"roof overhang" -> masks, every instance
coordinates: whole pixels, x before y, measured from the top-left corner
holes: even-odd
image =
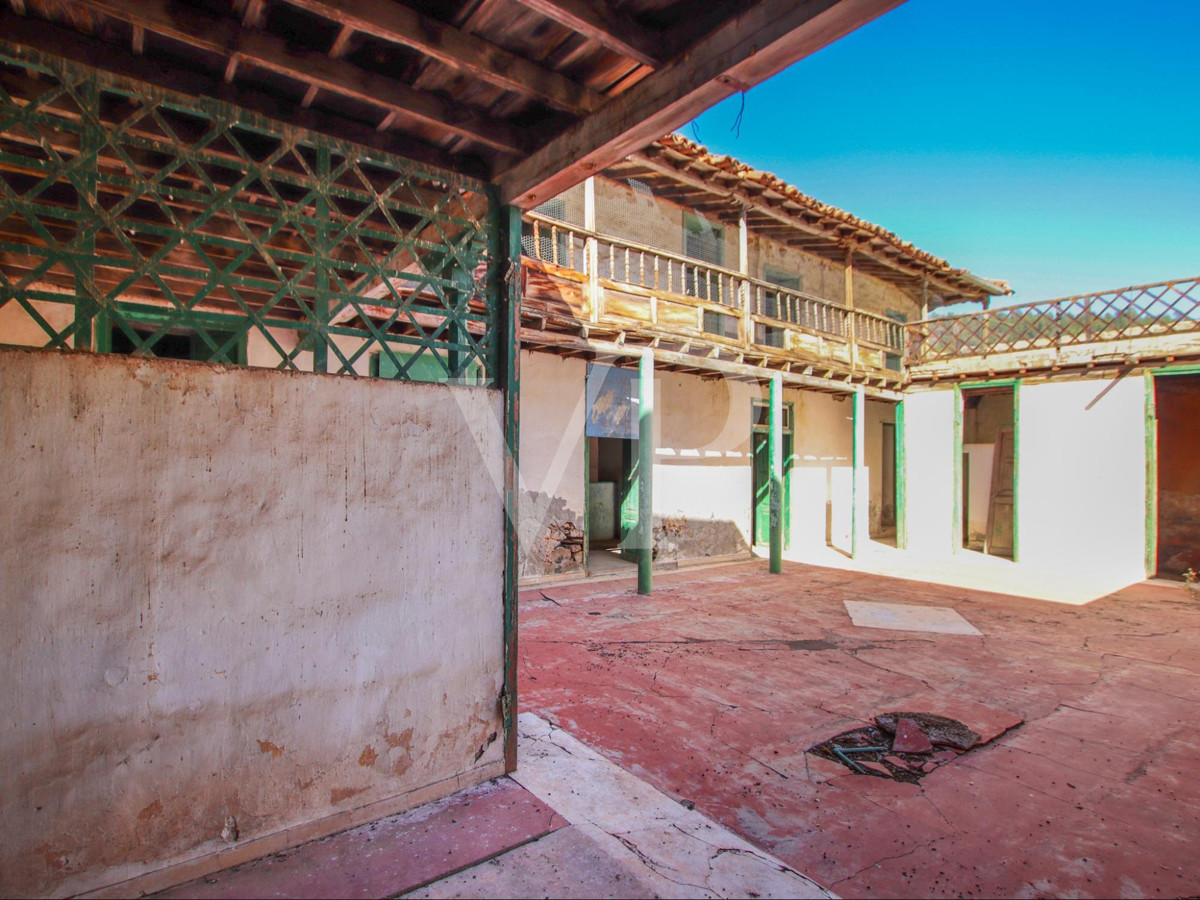
[[[7,42],[190,94],[211,96],[271,117],[498,183],[502,200],[528,208],[609,166],[727,96],[754,85],[900,4],[901,0],[746,0],[698,5],[688,0],[628,0],[617,7],[592,0],[193,0],[10,0],[0,11],[0,32]]]

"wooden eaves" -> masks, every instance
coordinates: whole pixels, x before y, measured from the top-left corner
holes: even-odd
[[[528,208],[618,161],[732,93],[746,89],[899,4],[902,0],[749,0],[698,5],[687,0],[626,0],[616,5],[589,0],[299,0],[10,0],[0,8],[0,35],[4,41],[173,89],[216,97],[298,126],[343,137],[498,183],[503,200]]]

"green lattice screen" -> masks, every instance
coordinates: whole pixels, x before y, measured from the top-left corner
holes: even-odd
[[[272,121],[219,101],[187,97],[0,44],[0,343],[166,355],[183,343],[207,361],[362,375],[381,372],[413,380],[488,379],[496,367],[499,315],[487,284],[493,220],[484,183]]]

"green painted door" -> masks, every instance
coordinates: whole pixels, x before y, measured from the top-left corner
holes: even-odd
[[[619,535],[622,558],[636,561],[636,548],[632,544],[636,534],[639,513],[638,440],[622,440],[621,480],[618,486],[620,506]]]
[[[769,545],[770,511],[770,496],[769,492],[770,476],[769,434],[756,431],[752,435],[753,457],[754,527],[754,544],[764,546]],[[784,546],[790,546],[790,473],[794,458],[794,435],[790,432],[784,432],[783,439],[784,472],[783,483],[784,488],[782,513]]]

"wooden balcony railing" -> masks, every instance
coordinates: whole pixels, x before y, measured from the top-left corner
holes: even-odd
[[[526,214],[523,253],[559,278],[589,286],[578,293],[579,302],[559,301],[559,313],[597,323],[626,323],[660,333],[694,337],[755,352],[823,358],[873,369],[897,368],[904,349],[904,325],[883,316],[855,309],[800,291],[791,290],[711,263],[598,233],[534,214]]]
[[[1200,332],[1200,278],[1189,278],[1035,303],[1004,307],[977,313],[921,321],[907,326],[908,337],[906,363],[912,365],[954,358],[1039,349],[1054,349],[1071,345],[1137,339]]]

